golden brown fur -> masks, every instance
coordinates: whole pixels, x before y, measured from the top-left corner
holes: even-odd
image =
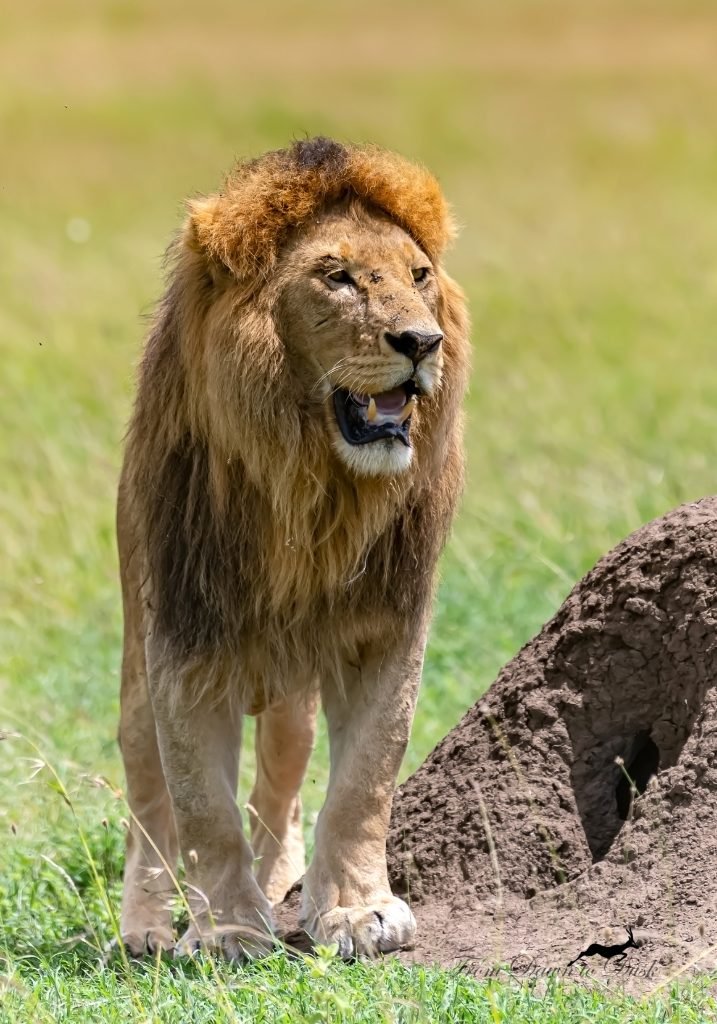
[[[372,146],[343,146],[326,139],[313,139],[239,165],[227,179],[221,195],[191,205],[193,232],[200,250],[230,269],[247,290],[259,289],[275,270],[281,250],[291,231],[307,223],[321,211],[351,193],[359,199],[385,212],[413,238],[432,260],[438,263],[454,232],[453,222],[437,181],[429,172],[397,155]]]
[[[171,254],[171,275],[140,365],[137,399],[128,434],[118,511],[126,622],[124,689],[147,672],[141,648],[151,639],[156,677],[163,676],[175,702],[229,701],[240,711],[260,711],[304,688],[345,690],[345,665],[368,663],[377,650],[412,649],[412,636],[424,634],[436,566],[462,484],[461,401],[467,375],[467,322],[461,293],[440,267],[441,255],[454,230],[437,182],[425,170],[373,147],[347,147],[319,138],[238,166],[219,195],[191,203],[188,221]],[[367,279],[365,295],[374,317],[414,315],[441,326],[442,353],[423,367],[431,384],[413,416],[411,457],[400,449],[402,471],[388,474],[371,463],[371,446],[337,457],[343,443],[329,414],[332,387],[371,390],[370,380],[392,387],[400,358],[391,352],[391,380],[380,327],[369,338],[365,324],[341,370],[341,339],[302,297],[304,263],[328,238],[348,253],[346,238],[376,238],[376,262],[404,246],[404,260],[429,258],[433,276],[423,296],[399,283],[400,265]],[[330,364],[324,378],[313,370],[325,353]],[[153,694],[162,749],[162,717]],[[161,750],[165,775],[173,754]],[[421,675],[419,653],[407,657]]]
[[[236,649],[258,634],[263,636],[256,675],[284,681],[296,659],[319,671],[329,621],[336,616],[375,616],[399,623],[425,599],[461,484],[460,403],[466,372],[466,325],[461,296],[450,281],[442,277],[438,319],[445,332],[443,388],[425,412],[412,471],[390,482],[339,475],[322,423],[297,401],[291,371],[272,315],[276,282],[260,283],[276,271],[281,243],[291,229],[350,188],[396,219],[438,259],[452,232],[447,212],[434,178],[397,157],[374,149],[345,150],[345,163],[330,147],[328,165],[321,164],[308,143],[237,168],[222,195],[194,206],[194,215],[173,254],[174,272],[141,366],[138,396],[128,438],[124,483],[130,517],[137,522],[148,563],[158,629],[186,653]],[[244,293],[237,301],[233,283],[216,312],[213,258],[231,265]],[[215,350],[209,367],[206,349]]]

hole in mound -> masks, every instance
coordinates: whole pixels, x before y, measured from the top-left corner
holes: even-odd
[[[631,746],[629,758],[626,758],[615,792],[618,815],[622,821],[626,821],[630,814],[632,802],[635,797],[644,793],[650,780],[658,770],[660,762],[660,751],[648,732],[644,731],[636,735]]]
[[[630,818],[634,800],[645,792],[650,779],[663,767],[673,763],[671,747],[667,752],[653,738],[655,727],[646,723],[635,731],[613,732],[599,740],[593,740],[572,768],[572,778],[576,802],[593,862],[601,861],[608,853],[626,821]]]

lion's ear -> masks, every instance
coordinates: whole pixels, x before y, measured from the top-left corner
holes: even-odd
[[[198,199],[190,200],[187,204],[187,216],[183,226],[181,240],[184,247],[199,254],[216,258],[215,245],[215,226],[220,201],[218,196],[209,196]]]
[[[189,201],[187,205],[188,213],[182,229],[180,244],[184,250],[200,258],[214,283],[218,285],[232,277],[232,271],[221,244],[221,237],[218,227],[218,216],[221,199],[215,195]]]

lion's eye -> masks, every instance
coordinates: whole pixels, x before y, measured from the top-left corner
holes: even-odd
[[[430,274],[430,267],[419,267],[417,268],[413,268],[412,273],[413,279],[416,284],[420,284],[426,282]]]
[[[353,279],[345,269],[337,269],[326,274],[325,279],[330,288],[335,289],[355,284]]]

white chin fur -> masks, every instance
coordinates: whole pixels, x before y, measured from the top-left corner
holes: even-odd
[[[406,446],[398,440],[385,439],[361,445],[351,445],[342,437],[335,437],[333,441],[334,447],[342,461],[358,476],[393,476],[404,472],[410,467],[413,456],[413,448]]]

